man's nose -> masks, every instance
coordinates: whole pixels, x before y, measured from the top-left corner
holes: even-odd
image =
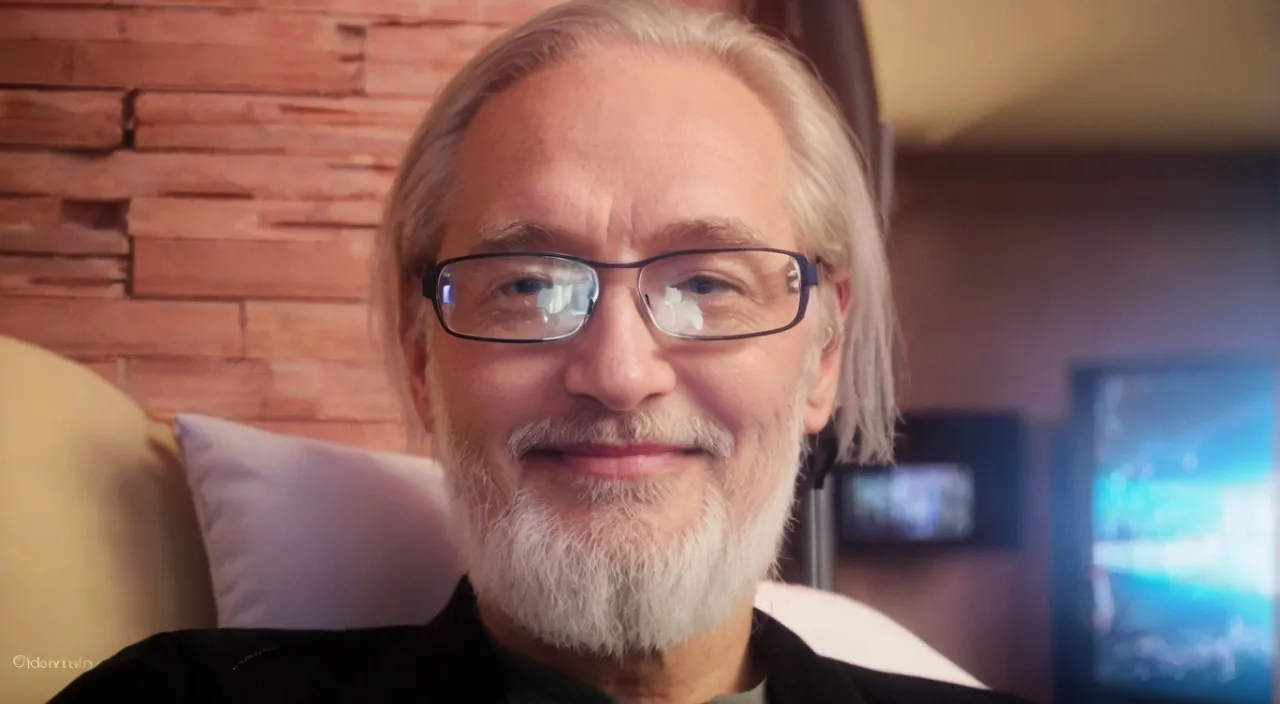
[[[661,332],[654,329],[643,306],[632,289],[618,286],[603,290],[585,327],[569,340],[569,359],[565,374],[565,384],[568,391],[577,396],[588,396],[613,411],[622,412],[637,409],[650,399],[669,393],[675,386],[675,371],[666,358]]]

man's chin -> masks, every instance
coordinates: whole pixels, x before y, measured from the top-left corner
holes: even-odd
[[[585,505],[571,497],[556,497],[570,503],[563,510],[541,501],[531,506],[528,493],[492,541],[473,553],[472,576],[482,599],[489,599],[527,633],[550,646],[615,658],[627,653],[666,650],[726,618],[726,599],[733,597],[735,580],[723,568],[734,562],[725,558],[734,552],[720,511],[702,515],[690,511],[687,520],[673,520],[662,513],[666,506],[628,505],[627,509]]]
[[[567,474],[556,475],[526,475],[523,489],[529,492],[526,497],[535,502],[554,519],[570,525],[596,524],[633,521],[638,525],[660,526],[676,532],[694,525],[702,508],[704,488],[695,475],[689,474],[640,480],[613,480]]]

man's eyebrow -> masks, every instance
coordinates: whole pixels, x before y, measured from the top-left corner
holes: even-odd
[[[564,252],[571,251],[576,241],[574,237],[547,224],[526,220],[512,220],[480,228],[471,249],[471,253],[481,253],[515,251],[553,251]]]
[[[762,233],[736,218],[697,218],[673,223],[667,226],[650,242],[655,254],[664,251],[704,248],[732,248],[765,247],[770,245]]]
[[[644,242],[644,247],[650,255],[676,250],[710,248],[737,248],[770,246],[768,242],[760,232],[736,218],[696,218],[674,222],[664,227],[655,235]],[[470,251],[474,253],[521,251],[572,252],[582,247],[582,241],[573,235],[548,224],[529,220],[512,220],[483,227],[478,231]]]

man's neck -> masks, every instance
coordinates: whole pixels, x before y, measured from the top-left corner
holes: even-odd
[[[753,612],[751,602],[747,603],[722,625],[711,631],[698,635],[674,649],[662,653],[617,660],[593,657],[549,647],[531,637],[500,610],[487,606],[482,599],[479,603],[479,618],[493,640],[502,648],[537,665],[547,668],[629,704],[701,704],[719,696],[750,689],[759,683],[760,675],[754,670],[749,648]]]

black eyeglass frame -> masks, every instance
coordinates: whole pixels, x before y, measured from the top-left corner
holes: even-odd
[[[652,309],[645,303],[651,323],[664,334],[677,339],[704,342],[740,340],[777,334],[795,327],[805,318],[810,297],[810,289],[818,285],[820,278],[820,261],[811,261],[802,253],[782,249],[762,247],[744,247],[740,248],[709,248],[678,250],[664,253],[634,262],[619,263],[601,262],[576,256],[544,251],[525,251],[478,253],[447,259],[433,265],[429,264],[422,266],[421,291],[423,297],[431,301],[438,319],[447,333],[458,338],[477,341],[510,344],[522,344],[552,342],[570,338],[585,328],[594,311],[594,300],[581,325],[569,333],[548,338],[530,339],[516,339],[496,338],[463,334],[451,329],[441,308],[439,290],[440,278],[445,268],[454,263],[473,260],[520,257],[537,257],[555,259],[582,264],[594,270],[598,281],[601,270],[637,269],[636,294],[643,300],[644,295],[639,286],[643,268],[651,263],[684,255],[748,252],[775,253],[789,256],[797,263],[800,274],[800,299],[795,317],[785,325],[765,331],[719,336],[690,336],[671,333],[660,327],[652,318]]]

